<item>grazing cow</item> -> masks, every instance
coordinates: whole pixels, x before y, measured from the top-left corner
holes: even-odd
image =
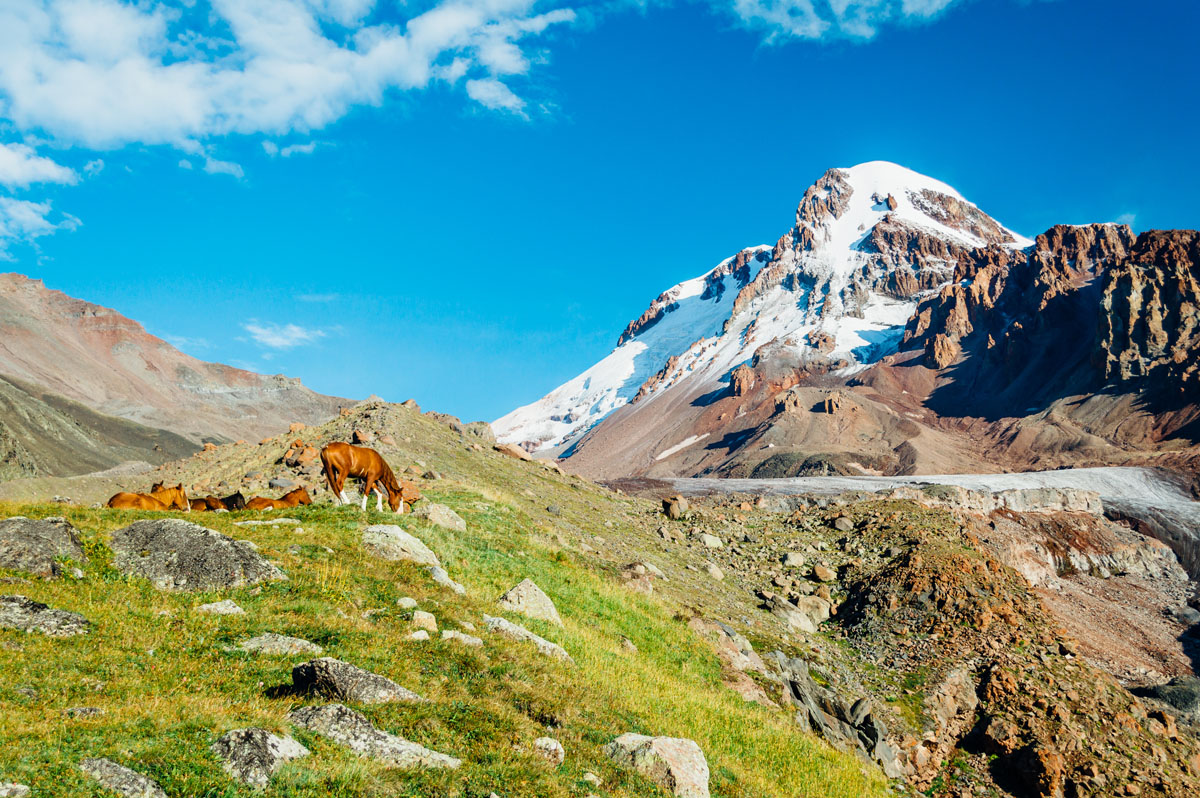
[[[344,491],[345,480],[349,477],[362,480],[362,509],[365,511],[369,494],[375,492],[377,499],[377,510],[382,510],[383,490],[387,492],[389,508],[394,512],[403,513],[405,503],[410,504],[420,498],[420,493],[412,483],[400,483],[390,467],[379,453],[372,449],[348,444],[343,442],[335,442],[324,446],[320,455],[325,476],[336,503],[350,503]]]
[[[300,505],[311,505],[312,501],[305,488],[299,487],[289,492],[279,499],[274,499],[263,497],[255,497],[246,502],[246,508],[252,510],[277,509],[291,508]]]
[[[156,483],[152,488],[150,494],[142,494],[122,492],[116,494],[108,500],[107,506],[116,509],[129,509],[162,510],[178,509],[186,512],[191,510],[191,504],[183,488],[183,483],[173,488],[164,488],[162,483]]]

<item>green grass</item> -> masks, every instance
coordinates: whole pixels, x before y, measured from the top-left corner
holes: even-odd
[[[4,585],[2,589],[83,614],[96,624],[91,634],[62,641],[0,629],[0,779],[30,784],[35,795],[76,796],[99,794],[75,766],[85,756],[107,756],[155,778],[171,796],[243,796],[257,793],[228,779],[207,747],[228,729],[256,726],[287,732],[286,712],[307,700],[271,692],[290,681],[290,667],[305,657],[274,658],[229,651],[236,642],[267,631],[307,638],[325,647],[325,653],[385,675],[430,699],[429,704],[358,707],[379,727],[465,760],[459,771],[408,772],[384,768],[301,730],[293,734],[314,752],[277,772],[268,794],[286,796],[538,796],[651,796],[665,793],[635,774],[613,767],[602,754],[603,745],[625,731],[693,738],[708,756],[713,795],[734,798],[884,795],[887,787],[881,775],[798,730],[788,713],[748,704],[723,686],[717,658],[661,598],[633,595],[596,566],[552,544],[548,530],[501,490],[472,491],[460,486],[434,492],[468,521],[468,533],[458,535],[407,517],[400,522],[434,549],[451,575],[468,588],[462,597],[433,585],[423,568],[371,559],[358,544],[358,532],[368,521],[396,521],[392,515],[319,505],[276,513],[301,519],[304,535],[289,526],[238,528],[231,522],[268,513],[196,514],[189,518],[237,538],[250,539],[288,574],[290,581],[219,593],[170,595],[116,572],[105,544],[109,532],[149,513],[0,503],[0,516],[66,514],[83,533],[89,558],[82,578]],[[576,660],[574,666],[539,656],[533,647],[488,634],[481,621],[501,592],[527,576],[554,598],[566,629],[509,616],[565,647]],[[476,650],[450,641],[406,642],[411,614],[394,603],[407,594],[436,615],[442,629],[473,622],[486,645]],[[574,524],[602,521],[595,493],[531,478],[529,484],[564,506]],[[532,740],[549,733],[567,748],[567,764],[555,770],[532,755]],[[247,611],[242,617],[198,614],[194,606],[229,597]],[[63,710],[76,705],[103,708],[99,717],[67,719]],[[581,781],[588,770],[604,780],[598,790]],[[621,637],[632,639],[637,655],[621,653]],[[20,694],[19,687],[33,688],[36,698]]]

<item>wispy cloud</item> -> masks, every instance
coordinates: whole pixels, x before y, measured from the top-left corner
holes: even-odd
[[[308,328],[292,323],[283,324],[261,323],[255,320],[250,321],[242,326],[253,340],[263,346],[273,349],[289,349],[302,345],[312,343],[326,336],[325,331],[317,328]]]
[[[78,180],[78,174],[73,170],[59,164],[50,158],[39,156],[33,148],[25,144],[17,143],[6,144],[0,142],[0,185],[12,188],[23,188],[35,183],[75,184]]]
[[[340,294],[336,293],[316,293],[312,294],[301,294],[294,297],[299,301],[313,303],[327,303],[336,301],[340,299]]]
[[[796,38],[807,39],[843,38],[866,40],[873,38],[881,28],[890,24],[909,24],[927,22],[962,0],[729,0],[728,7],[745,27],[762,32],[766,41],[776,43]],[[715,7],[721,8],[726,0],[713,0]]]
[[[173,335],[163,335],[163,339],[180,350],[200,351],[210,348],[211,344],[208,340],[202,337],[192,337]]]
[[[1116,218],[1116,223],[1133,227],[1136,221],[1136,213],[1123,213]]]
[[[245,175],[243,169],[239,164],[232,162],[219,160],[209,157],[205,161],[203,169],[206,173],[213,174],[225,174],[240,179]]]
[[[273,157],[277,156],[285,158],[289,158],[298,154],[310,154],[317,148],[317,142],[313,141],[307,143],[288,145],[281,148],[273,141],[267,140],[262,142],[262,147],[267,154]]]
[[[99,174],[105,168],[105,162],[101,159],[93,159],[85,164],[83,168],[84,174],[89,177]]]
[[[52,208],[50,202],[34,202],[0,195],[0,260],[12,260],[9,248],[13,242],[32,243],[36,238],[50,234],[59,230],[75,230],[80,224],[79,220],[68,214],[59,214],[57,220],[52,219]]]

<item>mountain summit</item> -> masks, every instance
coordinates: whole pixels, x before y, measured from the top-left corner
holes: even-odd
[[[577,471],[591,477],[718,475],[771,477],[823,474],[926,474],[1120,464],[1150,464],[1194,470],[1200,460],[1200,232],[1186,230],[1134,233],[1123,224],[1056,225],[1031,241],[1004,227],[947,185],[894,164],[873,162],[827,172],[803,194],[793,225],[774,245],[745,248],[707,273],[668,289],[625,329],[609,356],[538,401],[493,422],[500,440],[569,458]]]
[[[896,351],[920,297],[951,282],[957,255],[982,247],[1026,248],[1034,243],[1002,226],[946,184],[893,163],[876,160],[846,169],[830,169],[806,191],[797,208],[794,226],[773,246],[747,247],[703,275],[681,283],[662,293],[639,318],[627,324],[612,354],[536,402],[516,410],[492,423],[500,439],[536,450],[570,446],[614,410],[633,401],[651,398],[690,376],[693,386],[710,390],[735,378],[731,372],[765,346],[774,345],[798,364],[850,372]]]

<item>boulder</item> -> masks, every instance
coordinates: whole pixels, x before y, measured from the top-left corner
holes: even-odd
[[[417,608],[418,604],[416,600],[410,597],[405,596],[397,600],[396,604],[403,609],[413,610]]]
[[[430,502],[424,502],[414,509],[413,515],[418,518],[422,518],[437,526],[461,533],[467,530],[466,522],[456,513],[446,505]]]
[[[427,566],[441,566],[437,556],[422,541],[398,526],[389,524],[378,524],[367,527],[362,534],[362,543],[369,553],[382,559],[393,561],[408,561]]]
[[[526,578],[501,596],[497,602],[498,606],[506,610],[522,614],[528,617],[545,621],[563,627],[563,623],[552,600],[532,581]]]
[[[812,577],[815,581],[824,582],[833,582],[836,578],[836,573],[830,568],[823,564],[816,564],[812,570]]]
[[[451,590],[457,594],[462,595],[466,592],[464,586],[450,578],[447,572],[439,566],[435,566],[430,569],[431,579],[437,584]]]
[[[620,766],[630,768],[665,788],[678,798],[709,798],[709,768],[702,751],[694,741],[680,738],[654,737],[627,732],[605,746],[605,754]]]
[[[166,794],[156,782],[147,777],[108,759],[100,758],[84,759],[79,766],[80,770],[96,781],[105,788],[128,798],[167,798]]]
[[[300,638],[286,636],[273,633],[266,633],[245,641],[239,644],[240,649],[249,653],[255,653],[271,655],[281,655],[320,654],[323,650],[321,646]]]
[[[540,737],[535,740],[533,744],[535,753],[554,767],[561,766],[565,760],[565,750],[559,741],[549,737]]]
[[[853,521],[848,517],[844,516],[840,516],[834,520],[833,525],[838,531],[847,532],[853,531],[855,527]]]
[[[683,518],[689,508],[688,500],[681,496],[677,496],[661,500],[664,514],[669,518],[673,520],[678,520]]]
[[[222,761],[224,769],[232,778],[257,788],[267,787],[272,774],[287,761],[309,755],[310,751],[291,737],[279,737],[262,728],[235,729],[221,736],[209,749]]]
[[[293,480],[277,477],[275,478],[271,478],[268,482],[268,486],[273,489],[280,490],[290,489],[296,486]]]
[[[768,608],[772,614],[781,619],[791,628],[805,634],[812,634],[816,632],[816,625],[808,615],[789,602],[777,596],[766,602]]]
[[[562,647],[539,636],[519,625],[502,618],[485,615],[482,617],[490,630],[516,640],[534,643],[541,654],[566,661],[573,662],[572,658]]]
[[[356,444],[366,444],[374,442],[375,438],[374,434],[369,431],[361,429],[354,429],[352,436],[353,442]]]
[[[482,639],[459,631],[446,629],[442,631],[441,636],[443,640],[452,640],[471,647],[482,647],[483,643]]]
[[[800,596],[795,599],[796,610],[804,614],[815,627],[829,619],[831,615],[832,606],[831,602],[819,596]]]
[[[329,704],[321,706],[308,706],[291,711],[287,717],[292,723],[349,748],[358,754],[382,761],[391,767],[408,768],[444,768],[455,769],[461,766],[461,760],[431,750],[397,736],[382,731],[373,726],[366,717],[341,704]]]
[[[81,542],[74,527],[62,517],[34,520],[19,516],[0,520],[0,568],[30,573],[44,577],[57,577],[61,575],[61,565],[56,560],[60,558],[82,562],[86,561]]]
[[[1200,720],[1200,678],[1189,676],[1180,676],[1172,679],[1165,684],[1139,688],[1132,691],[1137,695],[1150,698],[1164,703],[1179,711]]]
[[[428,631],[424,629],[419,629],[412,632],[405,638],[411,641],[427,641],[430,639],[430,635]]]
[[[715,549],[719,549],[723,548],[723,542],[719,537],[706,533],[702,533],[699,537],[700,542],[707,548]]]
[[[91,623],[81,615],[67,611],[55,609],[21,595],[0,595],[0,628],[6,628],[29,632],[39,632],[47,636],[62,638],[87,633],[91,627]]]
[[[204,604],[197,607],[197,611],[202,613],[222,615],[234,615],[245,614],[245,611],[232,600],[227,599],[212,603]]]
[[[316,693],[346,701],[368,704],[398,701],[407,702],[422,702],[426,700],[417,694],[382,676],[334,658],[322,657],[294,666],[292,673],[294,691],[301,693]]]
[[[0,798],[29,798],[31,791],[27,785],[9,782],[2,782],[0,785]]]
[[[111,534],[115,568],[125,575],[147,578],[157,589],[175,591],[194,591],[236,588],[286,578],[281,571],[258,554],[250,542],[231,539],[217,532],[181,519],[168,518],[138,521]]]
[[[413,612],[412,622],[413,626],[417,628],[424,629],[432,633],[436,633],[438,628],[434,614],[425,611],[417,610]]]
[[[494,450],[506,456],[521,460],[529,461],[533,460],[532,456],[522,448],[513,444],[502,443],[498,443],[493,446]]]
[[[798,552],[787,552],[782,559],[782,565],[786,568],[802,568],[806,563],[806,559],[804,555]]]

